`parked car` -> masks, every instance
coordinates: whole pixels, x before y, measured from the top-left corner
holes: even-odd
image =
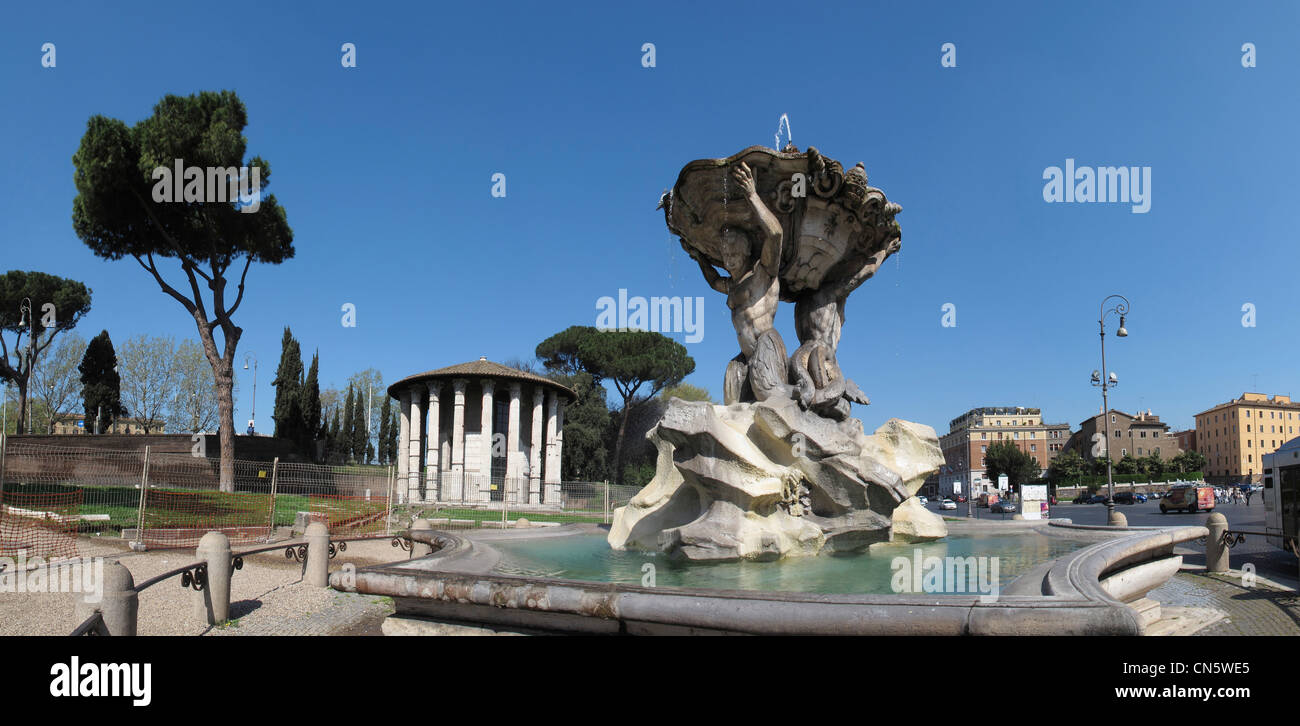
[[[1207,486],[1177,486],[1170,489],[1160,504],[1161,513],[1167,513],[1171,510],[1184,510],[1194,513],[1200,511],[1209,511],[1214,509],[1216,501],[1214,488]]]
[[[959,503],[967,503],[967,496],[960,494],[955,496],[955,501]]]
[[[1005,513],[1012,514],[1017,513],[1017,507],[1015,503],[1010,500],[1004,499],[993,502],[989,507],[991,513]]]
[[[923,507],[928,505],[928,499],[926,496],[918,495],[917,498],[919,502]]]
[[[1093,504],[1104,504],[1106,501],[1106,495],[1100,494],[1091,496],[1086,503]]]
[[[1148,495],[1141,493],[1134,493],[1133,495],[1135,499],[1138,503],[1146,503],[1148,500]]]
[[[940,510],[957,510],[957,504],[951,499],[943,499],[940,503]]]
[[[1083,492],[1077,496],[1072,500],[1074,504],[1085,504],[1092,503],[1091,501],[1094,495],[1087,492]]]
[[[1128,492],[1119,492],[1114,495],[1114,500],[1116,504],[1132,505],[1138,503],[1146,501],[1146,497],[1140,493]]]

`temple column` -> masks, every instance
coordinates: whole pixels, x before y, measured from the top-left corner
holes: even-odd
[[[454,491],[448,494],[455,494],[455,499],[463,501],[466,495],[465,486],[464,447],[465,438],[464,425],[464,409],[467,381],[463,379],[454,379],[453,384],[453,412],[452,435],[450,444],[451,452],[451,470],[453,474],[453,483]]]
[[[541,495],[542,449],[543,404],[545,392],[540,385],[534,384],[531,442],[529,461],[529,486],[528,503],[533,504],[539,504]]]
[[[506,441],[506,452],[507,460],[505,493],[515,495],[513,501],[517,503],[527,503],[527,483],[521,486],[519,437],[520,431],[520,413],[521,383],[517,381],[512,381],[509,386],[509,403],[508,426]]]
[[[557,394],[553,390],[546,393],[547,403],[546,442],[546,452],[544,478],[545,487],[544,500],[547,505],[558,507],[561,503],[559,497],[559,483],[560,477],[557,441],[558,407]]]
[[[398,493],[398,503],[406,503],[407,497],[405,486],[407,471],[407,452],[409,448],[409,430],[410,426],[409,411],[409,391],[403,390],[398,393],[398,406],[400,417],[400,429],[398,446],[395,454],[397,470],[396,488]]]
[[[493,397],[495,384],[495,380],[485,378],[480,381],[482,392],[481,425],[480,429],[482,458],[480,464],[480,479],[477,498],[483,501],[489,501],[491,497],[491,469],[493,441],[492,428],[492,422],[494,410]]]
[[[439,399],[442,383],[438,381],[431,381],[428,385],[427,416],[426,471],[425,491],[427,500],[437,501],[442,498],[440,475],[442,468],[440,441],[440,404]]]
[[[408,395],[410,423],[408,427],[407,468],[407,501],[414,501],[418,494],[420,473],[421,441],[424,423],[421,408],[423,383],[410,386]]]

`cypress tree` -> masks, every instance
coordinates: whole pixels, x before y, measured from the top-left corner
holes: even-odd
[[[316,450],[315,441],[322,436],[323,429],[320,392],[318,380],[318,360],[319,356],[318,351],[313,356],[312,362],[301,390],[302,401],[301,406],[302,424],[300,448],[314,460]]]
[[[398,439],[400,432],[400,423],[398,411],[392,411],[392,417],[389,423],[387,447],[390,455],[390,463],[396,464],[399,457],[405,455],[406,452],[399,451],[399,444]]]
[[[380,415],[380,426],[378,436],[378,460],[380,464],[387,465],[392,463],[392,455],[388,448],[389,431],[391,414],[391,397],[384,395]]]
[[[352,458],[354,449],[353,438],[355,411],[355,397],[353,387],[349,385],[344,407],[343,417],[339,434],[339,449],[344,461],[348,461]]]
[[[274,435],[291,440],[300,445],[303,441],[303,413],[302,408],[303,368],[299,344],[293,336],[289,327],[285,326],[282,340],[282,353],[273,384],[276,389],[274,408],[272,416],[275,423]]]
[[[326,435],[327,443],[327,449],[326,453],[327,459],[330,463],[340,463],[341,459],[341,451],[339,434],[340,430],[340,413],[338,408],[335,408],[331,424]]]
[[[365,392],[358,387],[354,402],[355,408],[354,412],[352,436],[352,451],[353,459],[359,463],[365,460],[368,439],[367,414],[365,396]]]
[[[109,333],[105,330],[90,341],[78,369],[83,387],[82,393],[84,406],[84,425],[87,433],[94,433],[97,414],[100,432],[110,432],[112,424],[118,417],[128,415],[121,402],[119,373],[115,370],[118,362]]]

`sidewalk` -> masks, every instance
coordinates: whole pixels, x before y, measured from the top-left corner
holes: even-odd
[[[179,577],[151,586],[139,595],[138,634],[183,636],[210,635],[378,635],[382,619],[394,609],[390,599],[308,586],[302,582],[302,564],[286,558],[282,549],[244,558],[244,568],[233,573],[231,595],[231,621],[224,626],[209,626],[192,616],[194,592],[181,586]],[[73,613],[76,599],[84,596],[72,593],[0,593],[0,635],[40,635],[65,636],[80,624]],[[136,583],[195,560],[193,549],[156,550],[142,553],[124,551],[124,541],[84,537],[78,544],[81,555],[115,559],[130,570]],[[408,554],[391,546],[388,539],[352,543],[331,562],[331,571],[336,571],[347,561],[360,568],[405,559]]]
[[[1150,627],[1149,635],[1167,635],[1300,636],[1300,597],[1294,588],[1295,582],[1277,582],[1261,577],[1251,587],[1243,586],[1241,570],[1220,574],[1207,574],[1202,567],[1194,567],[1178,573],[1165,584],[1151,592],[1149,597],[1161,603],[1162,619]]]

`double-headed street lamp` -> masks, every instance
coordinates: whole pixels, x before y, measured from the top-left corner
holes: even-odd
[[[1113,495],[1113,478],[1110,440],[1112,432],[1109,428],[1108,418],[1109,414],[1108,393],[1109,388],[1119,385],[1115,372],[1107,372],[1105,358],[1105,318],[1108,313],[1119,314],[1119,327],[1116,333],[1117,337],[1127,337],[1128,332],[1125,326],[1126,316],[1129,309],[1129,302],[1126,297],[1117,294],[1106,297],[1100,306],[1099,323],[1102,369],[1092,371],[1092,385],[1101,387],[1103,398],[1103,439],[1106,443],[1105,451],[1107,467],[1107,497],[1108,525],[1113,521],[1115,514]],[[1117,297],[1119,301],[1107,311],[1106,306],[1109,301]]]

